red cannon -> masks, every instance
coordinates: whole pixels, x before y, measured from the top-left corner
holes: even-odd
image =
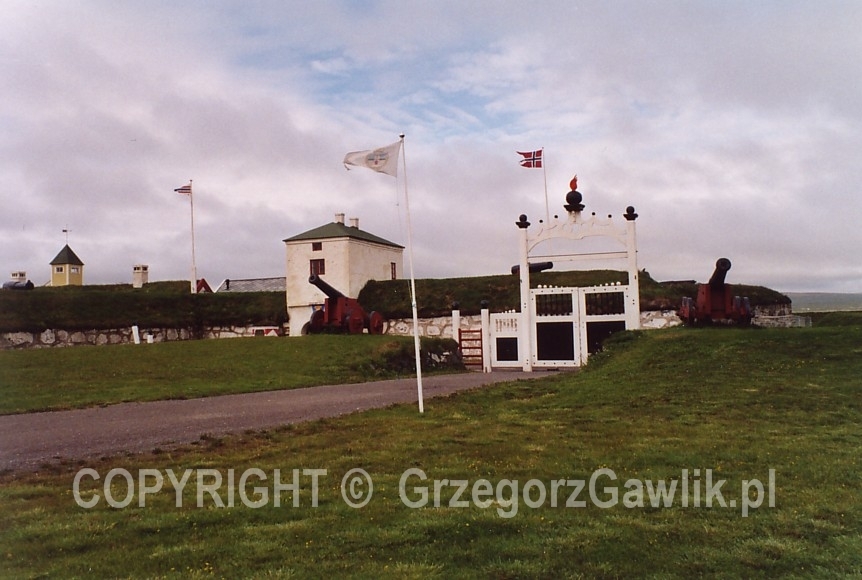
[[[678,315],[686,324],[693,325],[717,323],[730,323],[742,325],[750,324],[752,316],[749,298],[734,295],[734,286],[725,283],[726,274],[732,266],[728,258],[720,258],[717,262],[713,274],[708,283],[698,285],[698,294],[696,300],[689,297],[683,297]]]
[[[308,281],[327,295],[323,309],[314,311],[309,321],[308,328],[308,333],[339,333],[360,334],[367,330],[369,334],[383,334],[386,319],[378,312],[366,313],[356,299],[347,297],[327,283],[317,275],[312,274]]]

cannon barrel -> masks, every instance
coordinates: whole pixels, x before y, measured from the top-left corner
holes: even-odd
[[[715,288],[720,288],[724,286],[726,274],[731,269],[731,263],[729,259],[725,258],[719,258],[716,263],[715,269],[709,281],[709,286]]]
[[[538,263],[529,263],[528,268],[530,273],[534,273],[541,272],[545,270],[553,269],[553,262],[540,262]],[[514,276],[514,274],[519,274],[520,270],[520,265],[517,264],[511,267],[511,272]]]
[[[343,294],[328,284],[317,274],[313,274],[309,277],[308,281],[326,294],[328,298],[332,299],[345,298]]]

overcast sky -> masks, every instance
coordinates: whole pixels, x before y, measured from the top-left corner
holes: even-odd
[[[551,213],[561,213],[570,178],[577,173],[587,212],[619,217],[628,205],[636,206],[640,265],[658,279],[708,279],[719,256],[732,259],[728,282],[761,284],[785,291],[862,291],[862,200],[862,1],[538,1],[198,1],[3,1],[0,43],[0,277],[24,269],[36,285],[49,281],[51,260],[68,241],[85,264],[85,283],[130,283],[133,264],[149,264],[151,280],[188,279],[191,259],[189,199],[172,191],[193,179],[198,274],[215,286],[220,280],[285,275],[284,239],[331,221],[337,211],[360,219],[360,228],[406,246],[402,171],[398,179],[363,169],[345,170],[341,160],[347,152],[392,144],[404,132],[416,277],[453,277],[507,273],[518,260],[516,219],[524,212],[535,225],[545,214],[543,170],[521,168],[516,152],[544,148]]]

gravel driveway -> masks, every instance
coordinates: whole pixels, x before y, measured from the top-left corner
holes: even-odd
[[[44,465],[62,461],[106,456],[128,452],[147,452],[153,449],[197,441],[202,434],[217,435],[270,428],[285,424],[341,415],[391,404],[417,401],[416,379],[400,379],[357,384],[339,385],[192,399],[120,404],[76,410],[0,416],[0,470],[35,470]],[[547,372],[496,371],[422,377],[426,413],[433,412],[433,397],[492,384],[548,376]]]

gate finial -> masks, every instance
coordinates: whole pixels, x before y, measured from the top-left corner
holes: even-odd
[[[582,199],[581,193],[577,191],[578,179],[576,174],[569,183],[571,189],[566,196],[566,203],[564,206],[568,212],[579,212],[584,209],[584,205],[581,203]]]

